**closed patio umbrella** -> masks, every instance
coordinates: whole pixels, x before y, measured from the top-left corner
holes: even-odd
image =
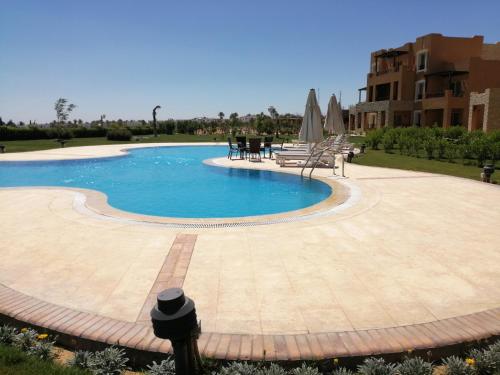
[[[317,143],[323,141],[323,128],[321,122],[321,113],[316,97],[315,90],[311,89],[309,93],[304,114],[302,125],[299,134],[299,140],[303,142],[312,143]]]
[[[342,115],[342,111],[340,105],[337,101],[335,94],[333,94],[330,99],[328,104],[328,108],[324,126],[325,130],[327,130],[329,134],[335,134],[339,135],[341,134],[345,134],[345,127],[343,121]]]

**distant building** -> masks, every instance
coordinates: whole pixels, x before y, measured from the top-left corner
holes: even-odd
[[[500,88],[500,43],[486,45],[482,36],[475,36],[471,38],[447,37],[440,34],[428,34],[400,47],[371,53],[370,68],[367,78],[367,85],[359,90],[359,103],[349,108],[349,130],[361,132],[386,126],[438,126],[446,128],[455,125],[462,125],[470,130],[481,129],[485,131],[500,130],[500,90],[495,88]],[[361,95],[365,91],[366,100],[362,103]]]

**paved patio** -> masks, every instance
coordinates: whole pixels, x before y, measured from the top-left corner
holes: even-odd
[[[293,357],[293,347],[288,340],[292,337],[297,347],[306,345],[310,354],[294,353],[300,358],[341,355],[347,341],[368,342],[365,352],[380,352],[384,342],[388,351],[395,350],[388,339],[380,339],[379,349],[370,346],[387,332],[401,332],[397,347],[405,351],[411,345],[432,347],[444,342],[463,341],[500,334],[500,233],[496,228],[500,222],[500,190],[498,186],[453,177],[346,164],[347,180],[331,176],[332,170],[316,170],[315,175],[330,178],[355,193],[335,212],[304,221],[242,228],[204,229],[175,229],[156,224],[115,219],[78,208],[83,196],[81,191],[43,188],[0,189],[0,239],[0,282],[12,302],[14,292],[72,311],[93,314],[114,322],[147,326],[147,314],[157,291],[169,286],[182,286],[187,294],[195,300],[204,335],[201,340],[204,354],[224,358],[244,356],[246,337],[252,358],[263,358],[259,346],[274,348],[276,358],[281,342],[287,343],[284,356]],[[28,153],[0,155],[0,160],[28,160],[89,157],[119,155],[123,145],[68,148]],[[222,158],[213,161],[222,166],[271,169],[297,173],[295,168],[281,168],[269,160],[259,163]],[[334,338],[326,339],[327,334],[344,334],[344,343],[334,352]],[[0,312],[9,316],[13,308],[0,298]],[[153,342],[152,332],[137,330],[143,334]],[[266,338],[274,337],[273,345],[266,344]],[[325,350],[329,339],[333,349]],[[26,302],[25,307],[37,308]]]

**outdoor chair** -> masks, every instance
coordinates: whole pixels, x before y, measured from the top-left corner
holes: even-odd
[[[269,158],[272,159],[272,152],[273,144],[272,146],[273,138],[275,137],[271,136],[267,136],[265,137],[264,138],[264,158],[265,156],[265,150],[268,149],[269,151]]]
[[[236,138],[240,154],[240,158],[243,159],[245,158],[245,155],[248,151],[246,136],[237,136]]]
[[[6,148],[6,146],[4,145],[0,144],[0,153],[4,153]]]
[[[261,139],[257,138],[251,138],[249,141],[249,150],[248,152],[249,160],[256,160],[261,161],[261,149],[262,151],[261,143]]]
[[[230,137],[228,137],[228,146],[229,148],[227,158],[228,158],[232,160],[233,153],[234,154],[238,155],[240,152],[240,148],[232,144],[232,141]]]

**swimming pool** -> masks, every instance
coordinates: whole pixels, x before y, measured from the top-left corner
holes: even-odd
[[[222,218],[274,214],[303,208],[316,204],[331,195],[332,189],[328,184],[314,179],[303,179],[299,176],[283,173],[245,169],[225,168],[204,164],[203,160],[227,155],[227,147],[217,146],[174,146],[131,149],[127,155],[115,157],[78,160],[22,162],[0,162],[0,187],[33,186],[60,186],[98,190],[107,195],[109,204],[118,209],[138,214],[182,218]]]

